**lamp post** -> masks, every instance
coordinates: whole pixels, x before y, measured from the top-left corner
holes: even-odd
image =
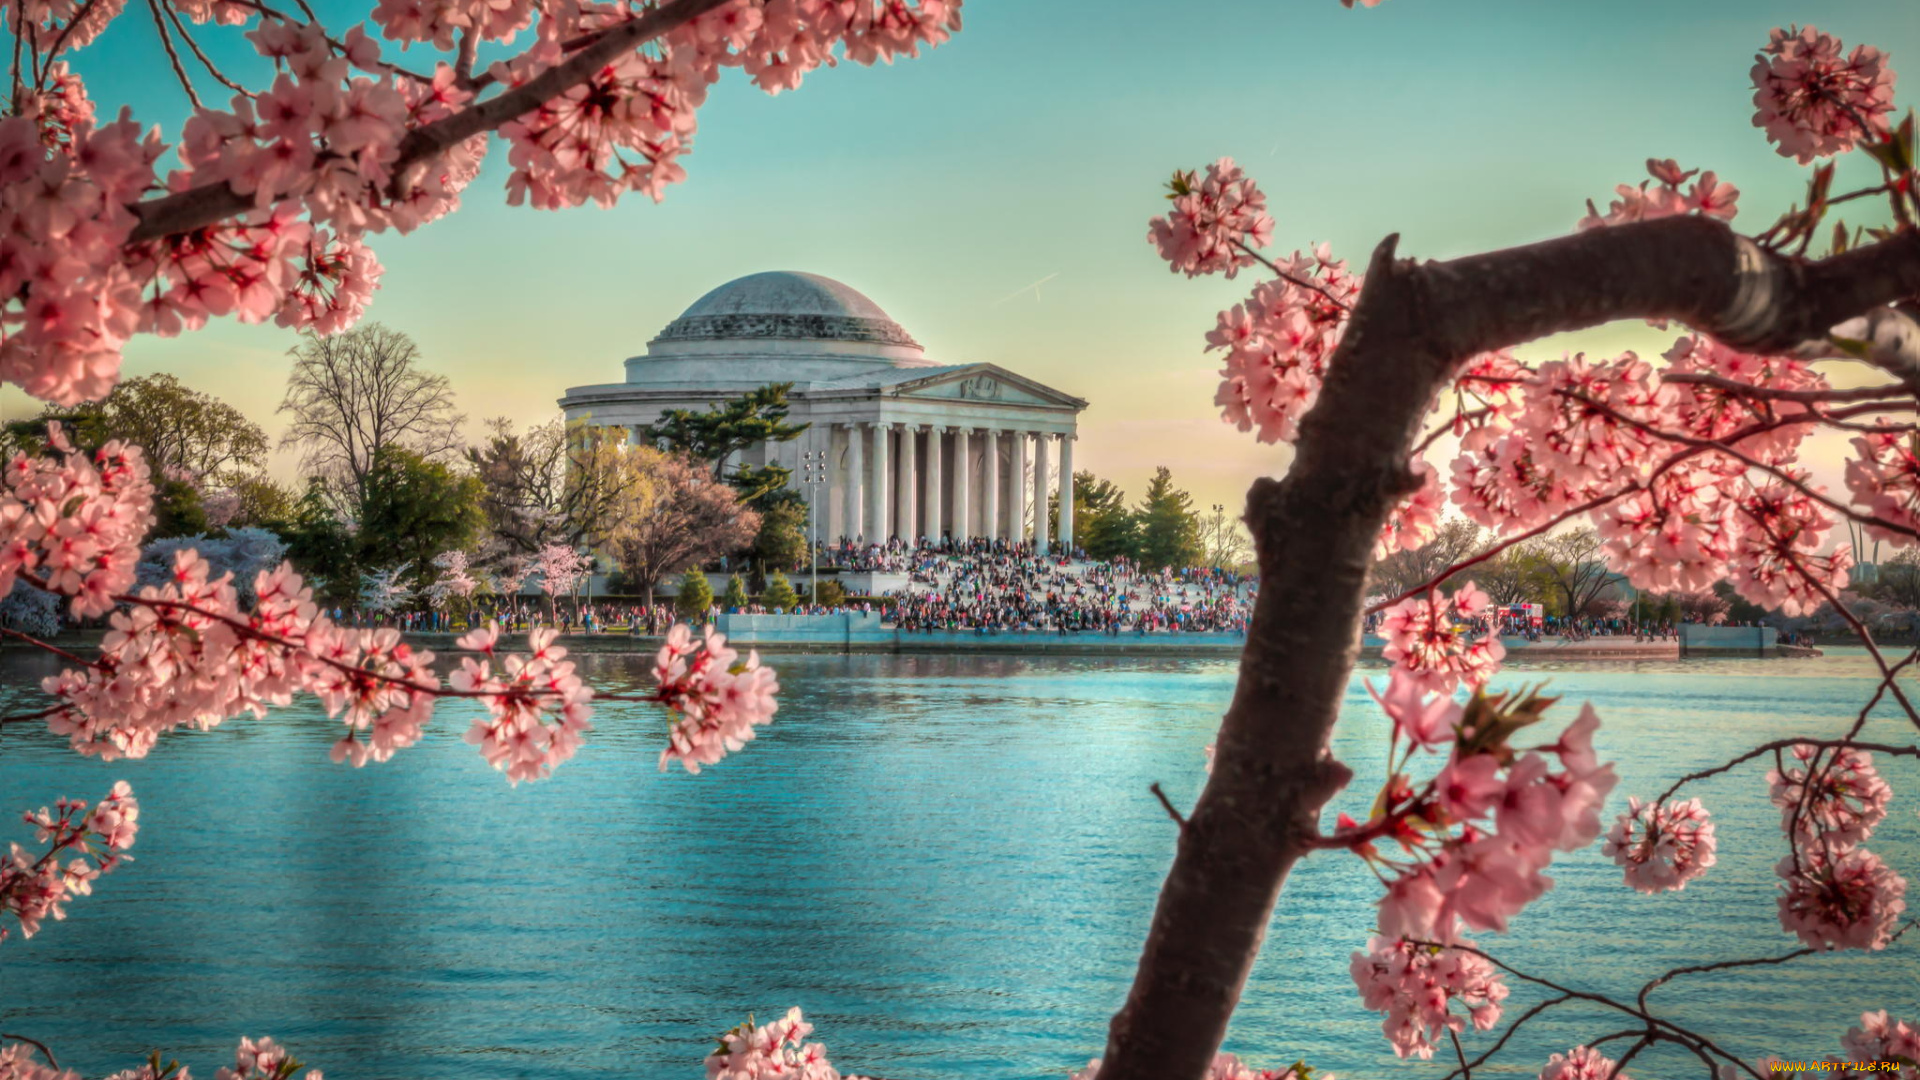
[[[811,604],[818,605],[817,512],[817,494],[820,486],[828,482],[828,452],[824,450],[809,450],[801,454],[802,462],[801,482],[808,488],[809,518],[809,533],[808,537],[810,561]]]

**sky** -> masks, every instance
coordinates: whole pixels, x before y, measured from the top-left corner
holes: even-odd
[[[1920,8],[1911,0],[1390,0],[1369,11],[1327,0],[968,0],[963,33],[919,58],[869,70],[852,64],[813,73],[798,91],[768,97],[730,71],[703,109],[687,178],[659,205],[635,196],[612,209],[538,211],[505,205],[505,153],[497,147],[459,212],[411,235],[373,238],[386,272],[368,316],[414,337],[429,369],[446,374],[475,434],[486,417],[543,422],[567,386],[620,381],[621,363],[706,290],[740,275],[772,269],[820,272],[866,292],[943,363],[992,362],[1087,400],[1075,465],[1117,481],[1133,498],[1162,464],[1202,507],[1219,502],[1237,511],[1252,477],[1283,472],[1289,455],[1224,425],[1212,403],[1219,365],[1204,352],[1204,332],[1257,281],[1172,275],[1144,238],[1170,171],[1235,156],[1268,192],[1279,253],[1323,241],[1358,265],[1385,235],[1398,232],[1403,256],[1439,259],[1562,235],[1617,183],[1640,181],[1648,156],[1711,169],[1742,190],[1739,225],[1758,232],[1803,191],[1806,174],[1753,129],[1749,67],[1772,27],[1797,22],[1886,50],[1896,71],[1920,57]],[[166,371],[237,406],[277,435],[292,332],[225,321],[173,340],[138,337],[125,353],[128,375]],[[174,137],[187,107],[147,23],[132,6],[104,38],[75,59],[105,115],[121,103]],[[1675,334],[1625,323],[1520,349],[1523,356],[1666,349]],[[0,414],[31,414],[38,405],[10,386],[0,391]],[[280,453],[274,470],[290,478],[295,457]],[[1819,452],[1827,473],[1839,450]],[[357,10],[342,2],[337,27]]]

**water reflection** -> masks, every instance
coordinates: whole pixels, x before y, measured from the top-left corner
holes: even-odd
[[[1179,804],[1198,793],[1202,755],[1233,685],[1233,662],[1207,659],[805,655],[776,658],[786,690],[779,719],[749,750],[699,777],[656,773],[662,720],[643,706],[607,706],[585,751],[549,782],[510,788],[461,740],[466,713],[448,707],[425,742],[384,765],[350,771],[325,761],[335,727],[311,707],[168,739],[150,760],[109,764],[77,758],[46,734],[9,735],[0,754],[0,809],[9,812],[66,793],[94,797],[118,776],[132,780],[145,806],[138,857],[34,941],[0,944],[0,1022],[64,1048],[63,1063],[99,1074],[159,1046],[199,1067],[225,1058],[237,1034],[272,1032],[334,1077],[694,1077],[711,1034],[753,1012],[803,1005],[841,1067],[915,1078],[1057,1076],[1099,1051],[1106,1021],[1125,993],[1174,835],[1146,786],[1160,780]],[[1650,898],[1626,891],[1596,848],[1555,863],[1559,887],[1488,947],[1582,986],[1628,992],[1662,966],[1790,949],[1771,912],[1778,826],[1757,765],[1701,785],[1719,823],[1721,863],[1682,895]],[[1540,680],[1602,712],[1602,751],[1619,762],[1621,803],[1724,756],[1722,746],[1843,728],[1872,686],[1860,654],[1811,660],[1514,667],[1509,684]],[[1348,1077],[1434,1070],[1397,1064],[1346,977],[1346,954],[1363,943],[1377,886],[1352,859],[1317,857],[1291,880],[1228,1044],[1261,1063],[1306,1057]],[[1863,1007],[1920,1013],[1920,968],[1911,949],[1875,957],[1820,958],[1764,973],[1703,976],[1659,992],[1681,1017],[1700,1020],[1749,1053],[1828,1057]],[[1360,775],[1340,805],[1361,814],[1379,777],[1382,733],[1360,683],[1357,673],[1335,749]],[[1897,803],[1873,846],[1911,877],[1919,867],[1914,768],[1890,768]],[[1567,1013],[1520,1037],[1516,1067],[1614,1027],[1596,1013]],[[644,681],[647,658],[582,657],[593,683],[610,689]],[[39,672],[31,659],[0,657],[0,685],[20,687]],[[1649,1052],[1646,1076],[1686,1067]],[[1870,734],[1900,738],[1898,724],[1878,718]],[[1515,1009],[1538,999],[1517,987]]]

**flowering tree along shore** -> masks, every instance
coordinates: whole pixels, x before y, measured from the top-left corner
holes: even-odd
[[[1777,965],[1830,949],[1885,950],[1906,933],[1906,881],[1869,846],[1892,801],[1882,763],[1920,756],[1920,742],[1862,740],[1869,713],[1888,702],[1920,731],[1920,715],[1898,678],[1920,655],[1884,656],[1842,599],[1851,555],[1828,540],[1842,519],[1897,548],[1920,541],[1920,237],[1913,120],[1896,121],[1886,58],[1810,29],[1775,30],[1753,67],[1757,127],[1802,165],[1856,151],[1880,164],[1880,183],[1835,193],[1831,163],[1814,167],[1806,202],[1752,237],[1732,230],[1740,192],[1716,176],[1660,160],[1562,239],[1432,264],[1402,259],[1389,236],[1358,275],[1326,250],[1268,258],[1275,226],[1257,186],[1230,161],[1173,178],[1171,212],[1151,222],[1150,239],[1180,273],[1271,273],[1207,335],[1226,362],[1218,400],[1229,422],[1296,449],[1288,476],[1254,483],[1246,507],[1262,579],[1237,686],[1192,813],[1167,805],[1180,837],[1132,989],[1083,1080],[1308,1080],[1305,1065],[1259,1071],[1217,1052],[1291,866],[1316,850],[1363,858],[1383,882],[1375,937],[1358,930],[1351,975],[1401,1057],[1452,1053],[1465,1080],[1543,1010],[1579,1006],[1613,1017],[1587,1040],[1524,1068],[1546,1080],[1608,1080],[1655,1046],[1719,1079],[1767,1076],[1768,1066],[1664,1015],[1652,996],[1667,982],[1703,971]],[[194,22],[240,23],[283,70],[271,88],[191,119],[164,189],[154,180],[160,145],[126,120],[96,128],[79,82],[57,57],[95,37],[114,0],[8,0],[7,22],[29,45],[0,141],[2,377],[60,402],[105,394],[129,334],[178,332],[225,312],[327,332],[357,317],[375,273],[361,237],[447,212],[495,130],[511,145],[510,198],[555,207],[673,182],[701,94],[724,65],[776,91],[841,50],[861,62],[909,53],[957,28],[957,3],[932,0],[688,0],[637,9],[548,0],[528,51],[476,74],[474,48],[531,26],[536,4],[381,4],[373,16],[386,38],[450,53],[428,73],[391,68],[359,27],[338,35],[247,0],[151,0],[163,36]],[[95,660],[72,656],[34,719],[102,758],[144,755],[166,731],[269,710],[306,691],[347,724],[335,760],[381,762],[418,739],[437,699],[467,697],[483,712],[466,737],[514,782],[546,777],[588,731],[592,695],[545,633],[522,655],[501,655],[497,629],[474,630],[447,684],[396,633],[333,626],[288,566],[258,575],[251,608],[191,550],[177,553],[172,581],[129,592],[153,492],[139,449],[112,443],[91,457],[68,450],[56,428],[52,454],[9,461],[0,502],[0,587],[19,577],[114,625]],[[1484,592],[1452,581],[1479,558],[1589,519],[1611,564],[1640,588],[1695,590],[1725,578],[1748,600],[1794,613],[1831,603],[1859,630],[1881,678],[1848,727],[1730,749],[1726,763],[1634,797],[1608,827],[1600,810],[1620,780],[1595,748],[1603,717],[1535,694],[1488,695],[1501,643],[1455,629],[1486,609]],[[1711,888],[1717,844],[1709,809],[1683,789],[1704,776],[1772,764],[1752,789],[1781,810],[1779,923],[1800,948],[1655,972],[1635,999],[1611,999],[1499,961],[1466,935],[1504,929],[1547,889],[1551,858],[1601,840],[1631,889]],[[1368,819],[1321,824],[1322,806],[1352,778],[1328,747],[1357,650],[1367,569],[1381,553],[1417,548],[1436,533],[1449,503],[1499,540],[1381,604],[1392,669],[1374,695],[1393,723],[1389,776]],[[660,655],[652,694],[671,714],[660,762],[696,772],[742,746],[775,711],[772,671],[677,626]],[[0,869],[0,905],[29,934],[124,856],[138,819],[132,792],[117,786],[102,803],[28,815],[44,854],[17,847]],[[705,1062],[710,1078],[839,1077],[799,1013],[726,1032]],[[1661,366],[1631,354],[1525,364],[1507,350],[1545,335],[1633,317],[1685,325]],[[1920,1018],[1874,1013],[1837,1039],[1847,1055],[1920,1080]],[[1844,494],[1826,492],[1797,460],[1800,447],[1821,431],[1853,438]],[[1470,1062],[1457,1034],[1500,1027],[1509,979],[1538,983],[1557,995],[1508,1022],[1492,1048]],[[44,1047],[0,1043],[0,1078],[64,1079]],[[228,1078],[283,1077],[297,1067],[273,1044],[243,1042]],[[1843,204],[1875,227],[1831,230],[1824,257],[1808,254]],[[1876,371],[1870,386],[1836,389],[1825,362]],[[1444,473],[1423,456],[1449,433],[1461,451]],[[154,1058],[140,1077],[185,1075]]]

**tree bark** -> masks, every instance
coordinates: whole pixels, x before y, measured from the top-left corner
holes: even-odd
[[[1374,540],[1395,502],[1418,486],[1407,460],[1436,394],[1464,361],[1481,352],[1622,318],[1671,317],[1750,351],[1780,353],[1825,337],[1831,326],[1920,292],[1920,237],[1909,234],[1816,263],[1768,254],[1714,220],[1684,217],[1588,232],[1528,246],[1427,265],[1394,260],[1395,236],[1377,247],[1345,338],[1333,358],[1317,404],[1302,421],[1293,466],[1284,480],[1258,479],[1249,492],[1245,519],[1255,539],[1261,584],[1232,702],[1222,722],[1213,773],[1180,834],[1129,997],[1111,1024],[1100,1080],[1201,1080],[1225,1032],[1287,874],[1315,837],[1321,806],[1351,778],[1329,752],[1329,739],[1357,654],[1364,582]]]

